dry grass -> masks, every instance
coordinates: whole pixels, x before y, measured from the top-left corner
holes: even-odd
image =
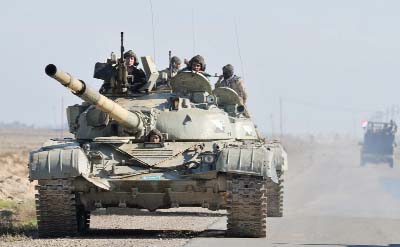
[[[0,201],[0,241],[14,241],[25,240],[33,237],[36,233],[37,225],[36,218],[34,201],[30,201],[19,203],[12,201]]]
[[[0,163],[1,167],[0,172],[0,200],[8,200],[21,201],[32,200],[34,197],[34,183],[30,183],[28,176],[28,162],[29,152],[38,148],[47,140],[53,137],[57,137],[59,133],[50,130],[34,129],[0,129]]]
[[[58,137],[59,133],[50,130],[34,129],[0,129],[0,187],[0,242],[5,241],[10,241],[25,240],[33,237],[36,233],[37,226],[34,199],[34,189],[35,183],[31,183],[28,178],[28,162],[29,152],[38,148],[47,140],[54,137]]]

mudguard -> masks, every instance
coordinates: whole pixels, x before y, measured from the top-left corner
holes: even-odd
[[[263,176],[264,178],[268,177],[272,179],[276,184],[278,181],[274,159],[274,152],[270,151],[266,146],[248,146],[246,147],[229,147],[221,151],[218,157],[216,164],[216,170],[221,172],[232,173],[236,173],[254,175]]]
[[[88,159],[85,153],[80,147],[78,143],[65,141],[48,141],[43,147],[38,150],[30,152],[29,169],[29,176],[31,180],[48,179],[71,178],[77,177],[81,175],[85,176],[90,173],[90,168]]]
[[[288,164],[287,153],[284,149],[281,143],[277,141],[272,141],[266,144],[269,150],[271,150],[274,154],[273,163],[274,161],[277,170],[280,171],[285,172],[283,171],[288,171]]]

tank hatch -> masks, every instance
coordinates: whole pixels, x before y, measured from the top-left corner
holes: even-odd
[[[213,90],[213,94],[217,97],[218,100],[217,101],[218,105],[240,105],[242,104],[241,100],[239,96],[233,89],[226,87],[220,87]]]
[[[174,93],[180,93],[185,94],[188,92],[197,92],[195,91],[208,92],[210,95],[212,90],[211,85],[209,81],[203,74],[195,72],[187,71],[183,71],[179,73],[178,73],[170,82],[172,90]]]

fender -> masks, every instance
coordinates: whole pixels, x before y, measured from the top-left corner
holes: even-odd
[[[30,180],[53,179],[74,178],[82,175],[85,176],[89,174],[90,170],[90,166],[88,158],[78,143],[70,141],[56,141],[52,140],[47,142],[46,142],[44,146],[38,150],[30,152],[29,159],[29,176]]]
[[[233,173],[255,175],[261,176],[265,178],[269,177],[273,181],[278,184],[278,181],[274,159],[274,152],[270,151],[265,145],[261,146],[256,146],[234,147],[229,147],[221,151],[218,157],[216,164],[216,170],[220,172]]]
[[[288,171],[288,160],[287,153],[280,142],[276,141],[273,141],[266,143],[267,148],[273,152],[274,153],[274,157],[273,162],[275,163],[276,167],[277,170],[283,172]]]

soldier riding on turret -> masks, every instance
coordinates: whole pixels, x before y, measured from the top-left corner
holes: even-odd
[[[182,70],[183,71],[190,71],[200,73],[204,75],[205,76],[209,76],[206,72],[205,74],[206,65],[205,60],[201,55],[197,55],[193,57],[189,60],[190,61],[185,60],[187,67]]]
[[[232,89],[240,96],[243,101],[243,104],[245,104],[247,100],[247,94],[245,89],[243,85],[243,80],[238,76],[234,74],[234,67],[230,64],[226,64],[222,69],[223,73],[224,74],[219,77],[219,79],[215,85],[215,88],[222,87],[228,87]]]
[[[146,90],[142,88],[147,84],[147,80],[145,72],[137,67],[139,65],[139,61],[135,53],[131,50],[126,52],[123,43],[123,32],[121,32],[120,58],[113,52],[111,53],[111,57],[107,59],[105,63],[99,62],[95,64],[94,74],[94,78],[103,80],[103,84],[98,92],[105,94],[112,95],[127,95],[133,93],[139,93]]]
[[[170,60],[170,62],[169,67],[163,70],[159,71],[159,77],[157,81],[157,86],[156,84],[157,89],[168,87],[168,81],[175,76],[176,76],[180,69],[181,63],[182,63],[180,58],[176,56],[173,56]]]
[[[136,54],[131,50],[130,50],[124,53],[124,55],[125,63],[127,67],[128,77],[128,82],[130,90],[130,91],[134,92],[137,91],[146,84],[146,76],[143,70],[136,67],[140,64],[139,63]]]

